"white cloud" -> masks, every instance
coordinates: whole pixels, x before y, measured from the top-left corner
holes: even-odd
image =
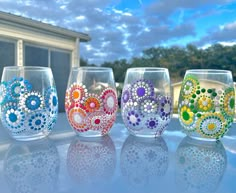
[[[76,16],[76,20],[85,20],[87,18],[83,15],[78,15],[80,16]]]

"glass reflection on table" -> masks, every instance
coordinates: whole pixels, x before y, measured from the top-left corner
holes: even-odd
[[[46,139],[42,140],[27,142],[14,142],[9,148],[7,152],[6,156],[4,160],[4,175],[9,187],[11,192],[22,193],[40,193],[42,192],[47,193],[54,192],[56,188],[56,182],[57,184],[60,163],[59,156],[56,146],[51,142]]]
[[[208,193],[210,192],[212,193],[216,191],[223,176],[227,165],[227,160],[226,153],[224,147],[220,141],[205,141],[194,139],[189,137],[185,137],[181,142],[177,149],[176,156],[176,184],[180,192]]]
[[[143,191],[147,192],[148,187],[149,188],[156,191],[156,186],[158,182],[165,174],[167,170],[168,166],[168,148],[165,141],[162,137],[152,138],[145,138],[137,137],[130,135],[126,140],[122,148],[120,158],[120,164],[121,172],[124,178],[127,182],[130,187],[137,192],[143,192]]]
[[[104,187],[111,179],[114,173],[116,165],[116,152],[114,144],[111,138],[107,135],[102,137],[89,138],[81,137],[75,137],[72,141],[69,147],[67,155],[67,169],[69,174],[72,179],[76,181],[80,188],[85,187],[84,191],[91,189],[94,192],[98,186]],[[96,188],[94,190],[94,186],[90,185],[96,185]]]

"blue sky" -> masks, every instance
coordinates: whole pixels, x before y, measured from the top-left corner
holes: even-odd
[[[125,58],[130,59],[141,55],[142,51],[151,47],[158,46],[170,46],[175,45],[184,46],[189,43],[202,47],[216,43],[230,44],[236,42],[236,0],[199,0],[195,1],[191,0],[0,0],[0,10],[14,14],[19,15],[73,30],[90,34],[92,39],[90,42],[81,44],[81,56],[90,63],[100,64],[106,61],[112,61]]]

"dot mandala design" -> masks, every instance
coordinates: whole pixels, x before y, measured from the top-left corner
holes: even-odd
[[[153,113],[157,113],[158,109],[158,103],[156,99],[151,97],[147,97],[149,98],[146,98],[140,101],[139,106],[140,104],[140,109],[141,113],[145,114],[148,113],[148,114]]]
[[[136,82],[132,84],[131,89],[131,96],[134,101],[139,101],[147,97],[154,96],[154,87],[152,83],[150,81],[146,80],[140,80],[136,81]]]
[[[130,91],[129,93],[130,88],[127,88],[127,89],[123,91],[122,96],[122,103],[127,103],[129,100],[131,96],[130,95]]]
[[[159,105],[159,111],[160,117],[164,120],[169,120],[170,118],[171,113],[172,109],[172,99],[170,97],[166,96],[160,96],[158,100],[160,104]]]
[[[20,105],[23,110],[27,112],[31,112],[33,111],[42,109],[44,106],[44,99],[40,93],[36,92],[30,92],[25,94],[20,97]]]
[[[47,129],[48,117],[48,115],[43,111],[36,111],[33,113],[31,113],[28,119],[28,125],[31,130],[35,131],[39,131]]]
[[[57,115],[58,111],[58,101],[57,92],[55,87],[49,87],[46,91],[44,97],[45,101],[45,105],[46,107],[49,111],[51,116]]]
[[[74,103],[78,102],[83,99],[83,98],[87,96],[87,90],[84,84],[83,86],[81,83],[73,83],[68,90],[68,95],[67,97],[69,98],[66,98],[67,101],[68,99],[70,103]]]
[[[87,126],[87,122],[86,117],[87,116],[86,111],[81,108],[74,108],[70,109],[70,110],[67,115],[70,123],[75,130],[80,132],[84,132],[88,130]]]
[[[7,83],[5,82],[1,82],[0,85],[0,105],[3,105],[5,103],[7,96]]]
[[[106,115],[103,111],[98,111],[91,113],[88,117],[88,123],[87,127],[91,130],[95,130],[102,131],[102,129],[106,127],[108,123],[108,121]]]
[[[149,129],[149,132],[154,136],[155,131],[159,131],[161,129],[162,125],[167,123],[171,119],[172,105],[172,99],[168,96],[164,96],[154,92],[154,85],[151,81],[142,79],[136,81],[129,86],[124,89],[122,95],[122,116],[124,123],[129,130],[137,134],[143,131],[141,130]],[[149,126],[148,119],[155,117],[155,121],[151,122]],[[155,123],[153,122],[157,123],[155,125],[151,125]],[[166,123],[160,123],[164,121]]]
[[[195,120],[194,118],[194,114],[191,110],[190,108],[185,105],[181,107],[180,110],[180,119],[181,123],[184,123],[182,124],[189,126],[185,129],[190,130],[195,130],[195,126],[194,124]]]
[[[110,114],[110,115],[116,112],[118,108],[118,102],[116,93],[112,88],[108,88],[104,90],[102,94],[103,105],[104,111],[107,113],[105,114]]]
[[[157,127],[158,125],[159,127],[159,122],[157,118],[153,117],[149,118],[145,121],[145,123],[146,127],[150,129],[156,129]]]
[[[68,118],[70,123],[75,130],[79,132],[84,132],[90,130],[97,131],[104,135],[108,132],[114,123],[117,109],[118,107],[118,102],[116,92],[115,90],[109,87],[101,91],[101,95],[98,92],[94,93],[88,93],[88,92],[85,86],[81,84],[73,83],[71,87],[67,90],[66,94],[65,107]]]
[[[83,104],[87,112],[94,112],[99,110],[101,106],[102,105],[100,100],[98,96],[94,95],[95,96],[90,96],[86,98],[85,99]]]
[[[143,117],[141,114],[138,113],[140,112],[134,109],[131,109],[131,110],[124,114],[125,115],[122,115],[126,117],[124,118],[126,123],[133,128],[140,125]]]
[[[218,138],[222,136],[226,131],[225,122],[224,116],[222,114],[218,113],[207,113],[203,115],[198,119],[197,124],[197,130],[202,136],[212,138]]]
[[[193,94],[195,94],[197,88],[199,84],[198,80],[195,76],[189,75],[187,75],[184,80],[183,83],[183,85],[181,89],[181,93],[184,98],[191,98]]]
[[[234,115],[235,111],[235,92],[233,88],[228,88],[227,90],[226,88],[224,99],[223,110],[227,116],[232,117]]]
[[[9,93],[7,93],[11,96],[8,96],[14,100],[18,100],[21,95],[27,92],[28,92],[32,89],[32,85],[26,80],[25,80],[21,77],[17,77],[13,78],[10,82],[9,80],[8,87]]]
[[[196,107],[198,111],[203,112],[208,112],[212,110],[213,108],[214,110],[214,101],[209,97],[205,95],[200,95],[198,99],[197,100]]]
[[[0,92],[5,94],[4,98],[0,101],[1,113],[1,119],[5,127],[10,130],[13,135],[17,134],[26,135],[34,133],[38,133],[40,131],[48,131],[52,129],[56,122],[58,110],[58,100],[56,91],[56,87],[51,87],[45,88],[43,95],[39,92],[35,91],[32,91],[32,86],[29,81],[21,77],[16,77],[11,80],[7,82],[2,82],[0,85]],[[0,95],[3,96],[3,94]]]
[[[216,88],[208,87],[210,88],[205,88],[200,85],[197,78],[193,76],[186,76],[185,80],[183,81],[183,85],[181,89],[180,97],[179,108],[180,123],[189,134],[193,131],[197,131],[199,133],[194,135],[200,135],[205,138],[213,138],[218,139],[222,137],[227,132],[233,121],[233,117],[235,112],[235,95],[233,87],[223,88],[225,87]],[[214,123],[210,124],[212,120]],[[187,87],[191,85],[191,87]]]
[[[24,124],[25,118],[25,113],[23,112],[15,106],[7,106],[3,111],[3,116],[2,118],[3,124],[7,126],[11,131],[11,132],[16,133],[20,133],[25,130]]]

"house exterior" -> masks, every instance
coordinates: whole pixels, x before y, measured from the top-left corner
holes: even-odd
[[[0,11],[0,77],[1,77],[4,66],[40,66],[51,67],[56,85],[59,99],[59,111],[64,111],[64,98],[69,74],[71,67],[79,66],[80,56],[80,42],[86,42],[91,40],[88,34],[78,32],[62,28],[31,19],[18,16]]]

